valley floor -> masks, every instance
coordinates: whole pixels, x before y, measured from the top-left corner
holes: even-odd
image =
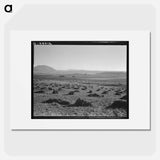
[[[118,79],[98,78],[81,78],[61,76],[62,77],[54,76],[56,77],[36,76],[34,74],[33,91],[33,103],[34,113],[33,111],[34,118],[43,117],[47,117],[49,116],[53,118],[102,118],[117,119],[128,118],[128,110],[126,80],[122,79]]]

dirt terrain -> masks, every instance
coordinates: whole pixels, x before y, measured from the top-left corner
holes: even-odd
[[[110,76],[110,79],[107,74],[99,75],[100,74],[89,75],[85,74],[81,75],[80,74],[58,75],[34,75],[33,84],[33,107],[34,111],[33,114],[35,118],[41,116],[45,117],[50,116],[54,118],[102,118],[117,119],[128,118],[128,110],[126,80],[126,78],[122,77],[117,78],[116,76]]]

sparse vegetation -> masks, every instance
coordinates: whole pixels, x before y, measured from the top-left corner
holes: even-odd
[[[89,94],[88,97],[99,97],[101,96],[95,93],[92,94]]]
[[[70,105],[71,106],[81,106],[85,107],[88,106],[92,106],[92,104],[91,103],[79,98],[78,98],[75,103]]]
[[[127,112],[128,108],[127,103],[126,82],[121,79],[116,79],[108,80],[103,78],[103,80],[96,78],[91,79],[87,78],[87,75],[83,75],[86,77],[77,78],[76,75],[68,75],[52,76],[34,75],[34,116],[48,116],[46,115],[54,116],[83,116],[87,117],[92,116],[102,116],[108,118],[127,118]]]
[[[33,92],[36,93],[46,93],[42,90],[38,90],[40,91]]]
[[[49,99],[41,103],[54,103],[52,102],[57,103],[63,105],[67,105],[71,104],[67,101],[66,101],[59,99]]]
[[[121,99],[126,100],[127,100],[127,95],[126,95],[122,97],[121,98]]]
[[[86,93],[92,93],[92,90],[91,90]]]
[[[58,94],[58,91],[54,89],[52,90],[52,94]]]
[[[127,109],[127,105],[126,101],[118,100],[116,101],[115,101],[108,107],[107,106],[107,110],[109,108],[116,109]]]
[[[107,91],[103,91],[102,94],[107,94],[109,92]]]
[[[72,95],[76,92],[72,91],[71,91],[67,94],[70,95]]]

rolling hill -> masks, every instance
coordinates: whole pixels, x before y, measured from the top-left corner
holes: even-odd
[[[55,74],[56,72],[56,70],[51,67],[44,65],[38,65],[34,67],[34,74]]]
[[[59,75],[63,76],[64,75],[80,77],[86,77],[91,78],[95,77],[104,78],[102,77],[107,78],[120,78],[125,79],[126,77],[126,72],[110,71],[105,71],[107,72],[101,71],[97,71],[81,70],[57,70],[49,66],[43,65],[38,65],[34,67],[34,74],[39,75],[54,75],[52,76],[56,75],[59,76]]]

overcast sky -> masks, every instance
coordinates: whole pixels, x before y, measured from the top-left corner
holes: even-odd
[[[115,71],[126,71],[126,46],[124,45],[35,45],[34,48],[34,66],[39,65],[46,65],[52,67],[57,70],[77,69],[84,70]]]

